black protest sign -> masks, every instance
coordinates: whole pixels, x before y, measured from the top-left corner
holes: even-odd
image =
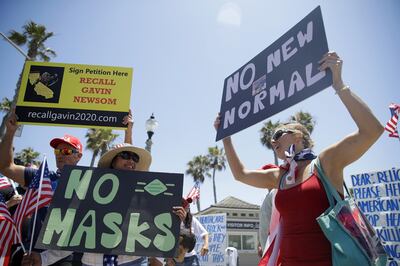
[[[183,174],[129,171],[71,166],[66,166],[63,170],[61,177],[36,244],[36,248],[47,249],[56,249],[109,254],[120,254],[144,256],[173,257],[178,246],[180,223],[178,216],[172,213],[172,206],[181,206],[183,179]]]
[[[220,111],[221,119],[221,125],[217,132],[216,141],[222,139],[259,122],[305,99],[326,88],[332,84],[331,71],[318,71],[319,63],[324,54],[328,52],[328,47],[320,7],[318,7],[272,44],[247,63],[225,79]]]

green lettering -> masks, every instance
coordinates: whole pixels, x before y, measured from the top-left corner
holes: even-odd
[[[83,200],[85,199],[89,184],[92,176],[93,170],[86,170],[82,178],[81,177],[82,170],[77,169],[73,169],[75,170],[72,170],[68,180],[68,183],[65,192],[65,198],[67,199],[71,199],[72,197],[73,192],[75,191],[76,195],[77,195],[78,199]]]
[[[126,246],[125,248],[126,252],[134,252],[135,250],[136,241],[138,241],[142,246],[146,248],[150,245],[151,241],[150,239],[142,235],[141,236],[141,232],[146,230],[150,228],[147,222],[142,223],[139,227],[139,219],[140,213],[131,213],[130,218],[129,224],[128,231]]]
[[[119,181],[118,177],[113,174],[105,174],[98,180],[94,188],[93,193],[93,197],[95,201],[99,204],[107,204],[111,202],[114,198],[116,194],[118,191],[119,185]],[[100,197],[99,192],[100,188],[105,181],[106,181],[111,179],[112,183],[112,189],[106,197]]]
[[[67,209],[64,219],[61,219],[61,208],[53,208],[50,214],[45,232],[43,238],[43,244],[50,244],[54,233],[61,234],[57,242],[57,246],[64,247],[68,246],[69,241],[74,220],[76,212],[76,209]]]
[[[86,235],[85,244],[85,248],[92,249],[96,248],[95,247],[96,234],[95,211],[93,210],[89,210],[79,225],[75,233],[72,238],[71,243],[70,241],[70,246],[79,246],[82,240],[84,232]],[[86,220],[90,219],[90,224],[91,225],[87,226],[84,225],[86,221]]]
[[[172,225],[172,218],[170,213],[163,213],[158,215],[154,218],[154,222],[157,228],[161,230],[161,231],[165,233],[165,235],[157,234],[153,242],[154,246],[158,248],[160,250],[165,252],[170,250],[174,248],[176,239],[170,230]]]
[[[106,233],[103,233],[101,237],[101,245],[107,248],[114,248],[118,246],[122,239],[122,233],[120,229],[117,225],[121,225],[122,221],[122,215],[119,213],[113,212],[105,215],[103,219],[104,224],[115,233],[110,234]]]

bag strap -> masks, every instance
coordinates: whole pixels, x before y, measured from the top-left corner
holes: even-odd
[[[329,179],[325,174],[320,163],[319,157],[317,157],[317,158],[313,160],[313,163],[316,169],[317,169],[318,177],[321,181],[325,189],[330,206],[332,207],[336,204],[334,203],[342,200],[338,193],[336,189],[332,184]]]
[[[349,190],[346,184],[345,180],[343,180],[343,184],[346,192],[349,198],[353,198],[353,196],[351,195]]]

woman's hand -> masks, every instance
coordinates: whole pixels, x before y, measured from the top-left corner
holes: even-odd
[[[129,111],[128,115],[127,115],[123,118],[123,122],[121,122],[125,125],[128,125],[128,127],[132,127],[134,123],[132,113],[130,108]]]
[[[186,210],[181,206],[177,206],[173,207],[173,213],[177,215],[180,219],[183,223],[184,222],[187,214]]]
[[[200,251],[200,255],[203,256],[207,255],[209,251],[208,246],[208,242],[206,246],[206,244],[204,244]]]
[[[18,204],[22,201],[22,195],[13,195],[7,202],[7,204],[6,202],[8,208],[9,208]]]
[[[123,118],[123,122],[121,122],[125,125],[127,125],[127,129],[125,130],[124,139],[124,143],[133,144],[132,135],[133,125],[134,123],[132,113],[130,108],[129,111],[128,115]]]
[[[220,113],[218,113],[216,118],[214,122],[214,126],[215,130],[219,130],[218,129],[220,126],[221,122],[221,118]]]
[[[337,91],[341,90],[344,86],[344,84],[342,80],[342,68],[343,62],[337,54],[336,52],[332,51],[331,51],[326,54],[323,57],[319,62],[320,64],[319,70],[322,71],[327,69],[327,68],[331,69],[332,73],[333,85],[332,83],[333,88]]]

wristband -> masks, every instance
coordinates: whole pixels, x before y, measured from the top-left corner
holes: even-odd
[[[336,90],[335,94],[337,94],[344,91],[351,89],[350,88],[350,87],[346,85],[344,86],[340,89]]]

